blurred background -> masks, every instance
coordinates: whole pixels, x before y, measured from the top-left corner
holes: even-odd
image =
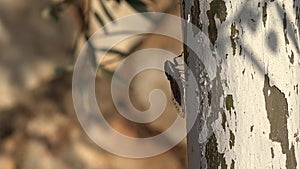
[[[73,66],[83,45],[90,36],[107,23],[115,19],[135,13],[148,11],[168,13],[180,17],[179,1],[175,0],[144,0],[36,0],[16,1],[6,0],[0,0],[0,169],[141,169],[181,169],[186,168],[186,141],[184,140],[172,149],[158,156],[144,159],[133,159],[120,157],[107,152],[92,142],[83,130],[78,121],[72,101],[72,76]],[[145,71],[138,74],[130,84],[130,99],[139,110],[146,110],[149,106],[148,93],[154,89],[160,89],[164,91],[168,100],[167,108],[160,118],[149,124],[141,124],[128,121],[119,114],[112,101],[110,92],[112,75],[118,63],[132,52],[148,48],[160,48],[178,54],[182,53],[182,44],[174,39],[163,36],[151,34],[131,39],[125,46],[124,50],[108,52],[109,64],[100,66],[96,80],[96,94],[99,105],[104,116],[111,126],[120,132],[129,136],[142,138],[156,135],[166,130],[172,123],[177,116],[177,111],[171,101],[172,97],[169,84],[163,71]],[[160,24],[156,25],[157,29],[168,29],[168,21],[162,20]]]

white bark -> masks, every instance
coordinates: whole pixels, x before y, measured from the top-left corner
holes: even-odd
[[[300,75],[299,33],[300,1],[258,1],[238,0],[234,1],[212,0],[199,1],[195,0],[181,0],[182,16],[186,19],[190,19],[193,24],[199,27],[210,39],[213,45],[211,54],[202,52],[194,53],[185,48],[186,62],[197,76],[201,91],[198,93],[200,96],[197,121],[188,136],[188,149],[189,169],[210,168],[288,168],[295,169],[300,167],[300,146],[299,142],[300,128]],[[209,68],[203,69],[204,63],[196,60],[196,55],[204,55],[213,58],[217,61],[216,76],[207,76]],[[195,106],[191,102],[191,94],[193,89],[187,87],[187,119],[191,118],[189,110],[195,110]],[[199,32],[184,27],[184,37],[188,42],[190,38],[198,38]],[[206,79],[207,83],[200,84]]]

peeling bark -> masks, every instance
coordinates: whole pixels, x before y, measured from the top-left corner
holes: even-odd
[[[279,142],[281,145],[283,155],[284,154],[286,154],[286,168],[289,169],[296,169],[297,163],[295,156],[295,151],[294,146],[293,144],[290,150],[289,147],[288,133],[287,122],[287,118],[289,117],[288,108],[288,103],[284,93],[283,93],[275,86],[270,86],[269,82],[269,78],[266,74],[265,79],[265,81],[263,91],[265,98],[267,114],[268,119],[270,123],[270,127],[271,131],[269,135],[270,140],[274,141],[275,142]]]
[[[221,23],[225,21],[226,20],[227,12],[227,8],[224,1],[220,0],[213,0],[210,4],[210,10],[207,11],[207,16],[209,20],[208,31],[209,29],[209,37],[213,45],[214,44],[215,44],[216,39],[217,41],[218,33],[216,25],[215,16],[219,19]]]
[[[215,0],[194,1],[181,0],[182,8],[182,17],[186,19],[190,18],[191,22],[199,28],[209,39],[211,43],[210,47],[211,53],[195,53],[185,46],[184,50],[185,61],[196,77],[200,91],[196,91],[199,98],[197,107],[189,102],[193,99],[195,104],[195,98],[189,98],[189,94],[196,92],[187,86],[186,105],[187,109],[197,111],[197,120],[187,137],[188,147],[188,169],[217,168],[283,168],[294,169],[299,168],[300,152],[299,136],[300,128],[300,99],[299,95],[300,71],[299,31],[300,27],[300,1],[257,1],[239,0],[235,1]],[[216,75],[212,79],[208,74],[208,69],[203,61],[197,55],[207,58],[214,58],[217,62]],[[184,26],[183,29],[185,42],[191,38],[199,38],[199,30],[189,30]],[[191,112],[187,112],[188,122],[190,117]]]

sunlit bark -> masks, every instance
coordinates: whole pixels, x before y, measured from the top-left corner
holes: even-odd
[[[199,30],[206,34],[210,41],[212,54],[204,53],[194,53],[185,46],[185,61],[193,71],[196,76],[201,91],[198,92],[199,98],[199,111],[197,120],[188,136],[188,155],[189,169],[214,168],[282,168],[297,169],[300,165],[300,144],[299,140],[300,130],[300,97],[299,93],[300,73],[299,30],[300,1],[280,1],[238,0],[234,1],[212,0],[181,0],[181,16],[200,28],[191,30],[184,26],[184,37],[187,41],[191,38],[198,38]],[[208,72],[201,60],[197,59],[197,55],[202,55],[216,60],[216,70],[214,76],[207,76]],[[193,110],[190,95],[194,90],[187,85],[186,105],[188,110]],[[190,117],[191,112],[187,112],[188,123]]]

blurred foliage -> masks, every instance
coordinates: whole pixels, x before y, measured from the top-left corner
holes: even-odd
[[[91,12],[95,16],[99,23],[103,26],[104,24],[103,18],[97,12],[92,10],[91,8],[84,5],[80,7],[82,4],[81,0],[65,0],[51,4],[43,11],[43,15],[46,17],[54,19],[57,22],[60,18],[61,14],[65,8],[71,5],[75,6],[77,8],[83,8],[87,9],[85,10],[80,9],[79,12],[80,10],[82,16],[89,15]],[[123,0],[123,1],[129,4],[132,8],[138,12],[147,12],[147,5],[144,1],[140,0]],[[99,2],[100,6],[108,19],[113,22],[114,18],[112,14],[107,8],[104,3],[103,0],[96,0]],[[119,6],[122,1],[122,0],[113,0],[111,1],[115,1]],[[86,0],[86,1],[89,6],[91,0]]]
[[[127,0],[128,4],[137,11],[140,12],[146,12],[147,10],[147,5],[143,2],[140,0]]]
[[[91,7],[91,0],[65,0],[51,4],[43,11],[42,15],[46,18],[50,18],[56,21],[59,21],[63,12],[67,7],[71,6],[75,7],[76,10],[79,15],[79,17],[81,24],[81,29],[79,33],[76,37],[72,51],[72,55],[75,55],[75,51],[76,51],[79,39],[83,36],[87,41],[91,35],[90,24],[90,19],[94,17],[101,27],[104,28],[105,23],[104,18],[107,18],[110,22],[114,22],[113,13],[107,9],[105,5],[104,0],[97,0],[104,14],[104,16],[100,14]],[[144,1],[140,0],[109,0],[114,1],[119,5],[124,2],[131,6],[135,10],[138,12],[147,12],[148,5]],[[95,55],[91,53],[92,59],[94,67],[111,76],[115,73],[105,68],[104,64],[97,66]],[[67,65],[67,66],[59,68],[55,70],[55,74],[57,75],[68,72],[73,71],[73,65]],[[121,57],[125,57],[130,54],[114,49],[102,49],[109,53],[116,54]],[[91,43],[88,43],[89,48],[94,50],[92,52],[96,50]],[[108,33],[106,29],[103,29],[104,33]]]

